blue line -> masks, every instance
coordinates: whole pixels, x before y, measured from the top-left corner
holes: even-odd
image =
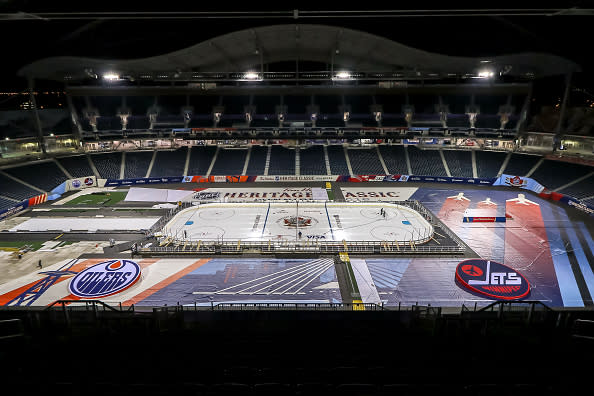
[[[270,208],[270,203],[269,203],[266,216],[264,226],[263,224],[263,228],[261,236],[263,236],[266,225],[269,212]]]
[[[325,208],[330,229],[332,237],[332,240],[335,240],[334,237],[332,228],[328,212],[327,207],[327,202],[325,202]]]

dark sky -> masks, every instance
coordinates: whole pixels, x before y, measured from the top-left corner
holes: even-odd
[[[17,70],[25,64],[45,57],[61,55],[124,59],[159,55],[190,46],[210,38],[245,28],[283,23],[310,23],[342,26],[382,36],[407,45],[432,52],[462,56],[490,56],[529,51],[547,52],[565,57],[579,63],[585,71],[575,78],[574,83],[594,91],[592,73],[594,66],[592,51],[594,16],[518,16],[434,17],[428,16],[404,18],[309,18],[303,16],[297,20],[285,17],[232,19],[116,20],[81,19],[77,20],[0,20],[0,33],[3,48],[1,90],[25,87],[25,83],[15,75]],[[103,0],[99,2],[76,2],[27,0],[23,1],[0,0],[0,13],[22,12],[26,13],[88,11],[98,12],[179,11],[287,11],[298,9],[303,11],[350,10],[394,10],[396,3],[400,7],[401,1],[380,2],[363,2],[340,8],[319,2],[278,2],[276,6],[254,5],[230,5],[226,2],[211,2],[210,6],[201,1],[146,2]],[[450,9],[522,8],[533,9],[537,3],[539,8],[594,8],[591,1],[507,1],[441,2]],[[436,10],[435,2],[414,1],[403,9]]]

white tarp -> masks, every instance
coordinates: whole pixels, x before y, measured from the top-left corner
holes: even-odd
[[[182,190],[176,190],[152,188],[145,188],[131,187],[124,201],[160,202],[176,202],[181,201],[192,194],[192,191]]]
[[[54,217],[48,218],[36,217],[26,221],[9,230],[10,231],[63,231],[67,232],[72,231],[87,231],[110,230],[142,230],[149,229],[160,217],[127,218],[123,217],[82,218],[70,217],[62,218]]]

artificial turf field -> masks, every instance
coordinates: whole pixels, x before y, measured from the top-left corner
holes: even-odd
[[[101,192],[88,194],[80,196],[63,204],[65,206],[112,206],[123,200],[127,196],[127,191],[109,191],[107,192]]]

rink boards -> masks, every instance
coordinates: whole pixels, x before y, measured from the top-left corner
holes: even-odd
[[[313,239],[331,241],[392,241],[422,243],[430,239],[433,234],[433,226],[416,211],[406,206],[388,203],[228,203],[213,203],[191,207],[180,211],[163,229],[164,234],[178,240],[196,241],[231,240],[253,241],[298,240]]]

